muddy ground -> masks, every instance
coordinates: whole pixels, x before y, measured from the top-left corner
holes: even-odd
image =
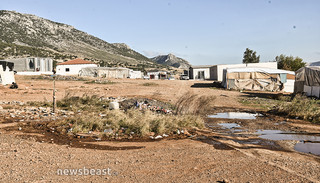
[[[238,99],[250,97],[249,94],[208,87],[208,81],[155,81],[122,79],[124,80],[113,80],[115,84],[85,84],[85,81],[60,81],[56,82],[57,90],[57,98],[61,100],[65,95],[80,96],[84,94],[106,97],[135,97],[155,99],[173,104],[188,91],[199,95],[216,96],[212,102],[215,108],[210,109],[211,113],[234,111],[260,112],[264,115],[253,120],[243,119],[224,119],[206,118],[207,129],[195,131],[191,137],[183,134],[168,137],[161,140],[143,139],[139,140],[107,141],[97,141],[93,138],[76,138],[72,136],[63,136],[57,132],[46,127],[44,121],[23,121],[7,115],[5,111],[14,108],[20,108],[25,106],[2,105],[4,109],[0,117],[0,182],[118,182],[244,182],[320,182],[320,156],[295,151],[294,146],[298,141],[277,141],[262,139],[255,133],[258,129],[278,130],[319,134],[320,126],[305,121],[274,115],[260,109],[240,103]],[[17,82],[19,86],[19,90],[11,90],[6,87],[0,88],[0,102],[50,101],[52,97],[52,81],[44,80],[34,80],[29,77],[17,76]],[[58,171],[65,169],[109,169],[108,175],[60,175]],[[232,130],[219,127],[219,123],[235,123],[241,126],[242,131],[232,132]]]

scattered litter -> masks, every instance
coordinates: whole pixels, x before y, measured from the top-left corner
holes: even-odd
[[[19,127],[18,130],[21,131],[22,129],[22,127]]]
[[[115,110],[119,109],[119,103],[117,102],[110,102],[109,105],[109,109],[111,110]]]
[[[155,137],[153,138],[155,139],[159,139],[164,138],[160,135],[159,135]]]
[[[161,135],[164,137],[168,137],[170,135],[165,134]]]
[[[105,129],[104,132],[105,133],[112,133],[113,131],[110,127],[109,129]]]

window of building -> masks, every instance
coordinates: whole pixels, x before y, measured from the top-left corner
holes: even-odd
[[[68,72],[70,71],[70,68],[66,68],[65,71]]]

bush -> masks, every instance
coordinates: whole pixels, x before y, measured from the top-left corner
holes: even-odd
[[[178,98],[180,99],[176,102],[175,107],[175,113],[178,114],[197,114],[195,115],[205,114],[213,108],[213,102],[215,99],[215,97],[213,96],[199,96],[190,92],[186,92],[182,97]]]
[[[320,101],[318,100],[308,98],[304,96],[298,95],[290,102],[284,102],[275,107],[276,112],[285,114],[291,117],[297,117],[301,119],[308,120],[313,122],[318,123],[320,122]]]
[[[57,101],[57,107],[63,108],[63,109],[76,111],[80,110],[87,111],[101,111],[106,110],[104,109],[108,107],[109,101],[107,100],[103,100],[97,96],[95,95],[92,96],[84,95],[82,97],[74,96],[70,96],[70,94],[68,94],[61,100]]]
[[[142,111],[134,109],[130,109],[125,112],[118,110],[105,110],[106,117],[101,117],[95,113],[91,113],[79,115],[67,119],[61,124],[64,125],[71,124],[73,133],[93,131],[102,132],[107,129],[111,129],[115,133],[121,134],[122,133],[128,135],[133,133],[139,136],[145,136],[153,132],[156,134],[161,134],[165,133],[169,134],[179,129],[204,128],[204,123],[203,119],[198,116],[190,115],[167,115],[154,113],[150,111]]]

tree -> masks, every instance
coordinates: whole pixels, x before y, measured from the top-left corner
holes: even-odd
[[[286,56],[282,54],[280,56],[276,56],[275,61],[277,62],[278,68],[279,69],[281,69],[295,71],[306,65],[302,58],[290,56]]]
[[[251,63],[259,63],[260,59],[260,55],[258,56],[256,56],[256,52],[252,50],[251,50],[248,48],[247,47],[245,53],[244,51],[243,62],[244,64]]]

